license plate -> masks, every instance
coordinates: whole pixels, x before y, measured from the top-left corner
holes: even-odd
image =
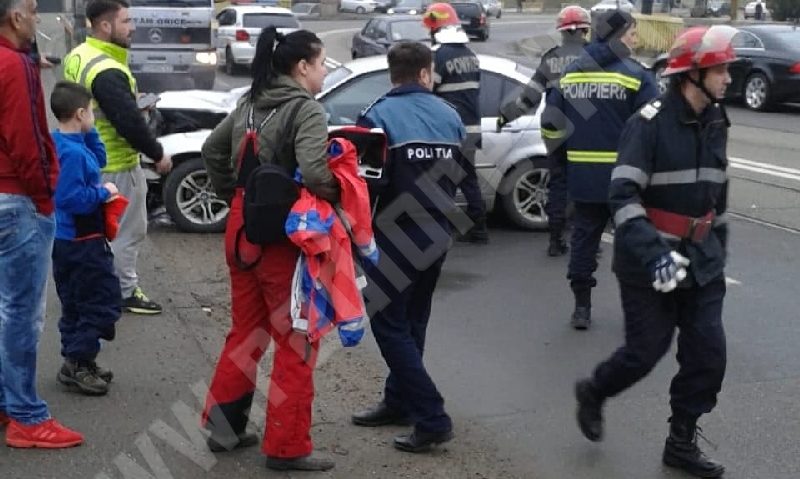
[[[172,66],[168,64],[143,64],[142,67],[142,72],[153,73],[171,73],[173,70]]]

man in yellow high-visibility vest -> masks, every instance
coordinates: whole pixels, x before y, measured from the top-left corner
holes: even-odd
[[[96,107],[96,127],[106,147],[108,157],[107,166],[103,170],[103,181],[116,184],[120,193],[129,199],[130,203],[120,223],[117,237],[111,244],[115,259],[115,269],[120,281],[123,298],[123,308],[130,312],[142,314],[159,314],[162,310],[161,306],[147,298],[139,286],[136,266],[139,250],[147,232],[146,196],[148,187],[140,164],[139,153],[155,159],[158,172],[165,174],[171,170],[172,162],[148,127],[136,103],[138,93],[135,80],[128,66],[128,50],[135,27],[128,11],[129,4],[124,0],[91,0],[86,7],[86,14],[91,26],[91,36],[67,55],[64,62],[64,74],[66,79],[82,84],[92,93]]]

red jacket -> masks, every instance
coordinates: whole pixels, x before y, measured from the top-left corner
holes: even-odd
[[[25,51],[15,48],[13,44],[4,37],[0,35],[0,193],[5,193],[25,195],[31,198],[40,214],[51,215],[54,209],[53,196],[58,175],[58,164],[54,144],[48,130],[43,91],[38,67]]]

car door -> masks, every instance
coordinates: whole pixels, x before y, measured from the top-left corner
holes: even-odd
[[[496,126],[500,108],[504,101],[510,101],[508,97],[514,89],[516,82],[500,74],[483,70],[481,70],[480,95],[482,146],[476,157],[476,167],[480,169],[496,167],[499,160],[503,158],[508,154],[515,137],[520,136],[521,130],[516,122],[512,122],[498,133]]]
[[[729,72],[731,76],[731,83],[727,89],[726,96],[731,97],[739,96],[743,90],[744,84],[751,69],[754,60],[763,56],[765,52],[763,44],[759,38],[750,32],[745,31],[741,31],[736,34],[732,40],[732,45],[736,53],[737,60],[729,65]]]
[[[368,56],[369,47],[376,20],[373,19],[368,21],[362,30],[354,36],[353,40],[352,51],[354,57],[363,57]]]
[[[375,26],[371,45],[372,51],[371,55],[382,55],[387,53],[390,42],[388,34],[388,23],[384,20],[377,20]]]
[[[218,24],[216,41],[216,45],[218,58],[222,58],[226,47],[232,42],[235,36],[236,11],[230,8],[228,8],[221,11],[216,17]]]

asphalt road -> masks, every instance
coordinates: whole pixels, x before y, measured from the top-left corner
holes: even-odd
[[[684,479],[688,476],[661,467],[660,455],[667,429],[669,379],[677,370],[673,352],[641,383],[607,404],[607,440],[597,445],[583,439],[575,424],[571,385],[622,343],[622,326],[618,292],[610,267],[610,246],[606,244],[598,274],[591,331],[579,334],[568,327],[571,297],[565,277],[566,261],[545,256],[546,235],[518,232],[497,224],[488,247],[457,246],[450,252],[434,303],[425,359],[455,421],[457,439],[433,456],[413,457],[393,451],[388,440],[397,429],[372,431],[348,426],[348,413],[379,396],[383,365],[370,336],[354,351],[339,350],[331,339],[318,372],[313,434],[318,448],[336,457],[337,469],[313,477],[356,478]],[[225,456],[204,453],[196,427],[198,403],[224,338],[229,294],[219,235],[186,235],[167,229],[153,229],[140,258],[140,275],[148,294],[165,305],[165,314],[154,319],[125,315],[119,324],[118,339],[105,346],[100,359],[116,371],[112,392],[106,398],[87,398],[63,392],[54,379],[59,363],[57,322],[59,306],[53,287],[49,288],[47,322],[40,350],[39,388],[57,418],[85,433],[88,444],[74,450],[52,452],[0,449],[0,476],[15,479],[124,479],[302,477],[306,474],[268,474],[256,449]],[[732,223],[728,297],[725,312],[729,359],[727,376],[717,409],[701,421],[705,433],[719,448],[701,445],[728,466],[727,479],[795,479],[800,476],[800,384],[797,315],[800,233],[735,217]],[[798,134],[797,109],[758,115],[733,106],[730,156],[736,158],[732,199],[738,210],[753,217],[791,227],[798,221]],[[551,23],[517,24],[510,14],[503,28],[494,28],[490,42],[477,48],[513,55],[513,35],[546,30]],[[320,24],[331,56],[343,60],[352,24]],[[245,84],[247,77],[221,78],[220,88]],[[260,407],[254,407],[254,426],[260,424]]]

